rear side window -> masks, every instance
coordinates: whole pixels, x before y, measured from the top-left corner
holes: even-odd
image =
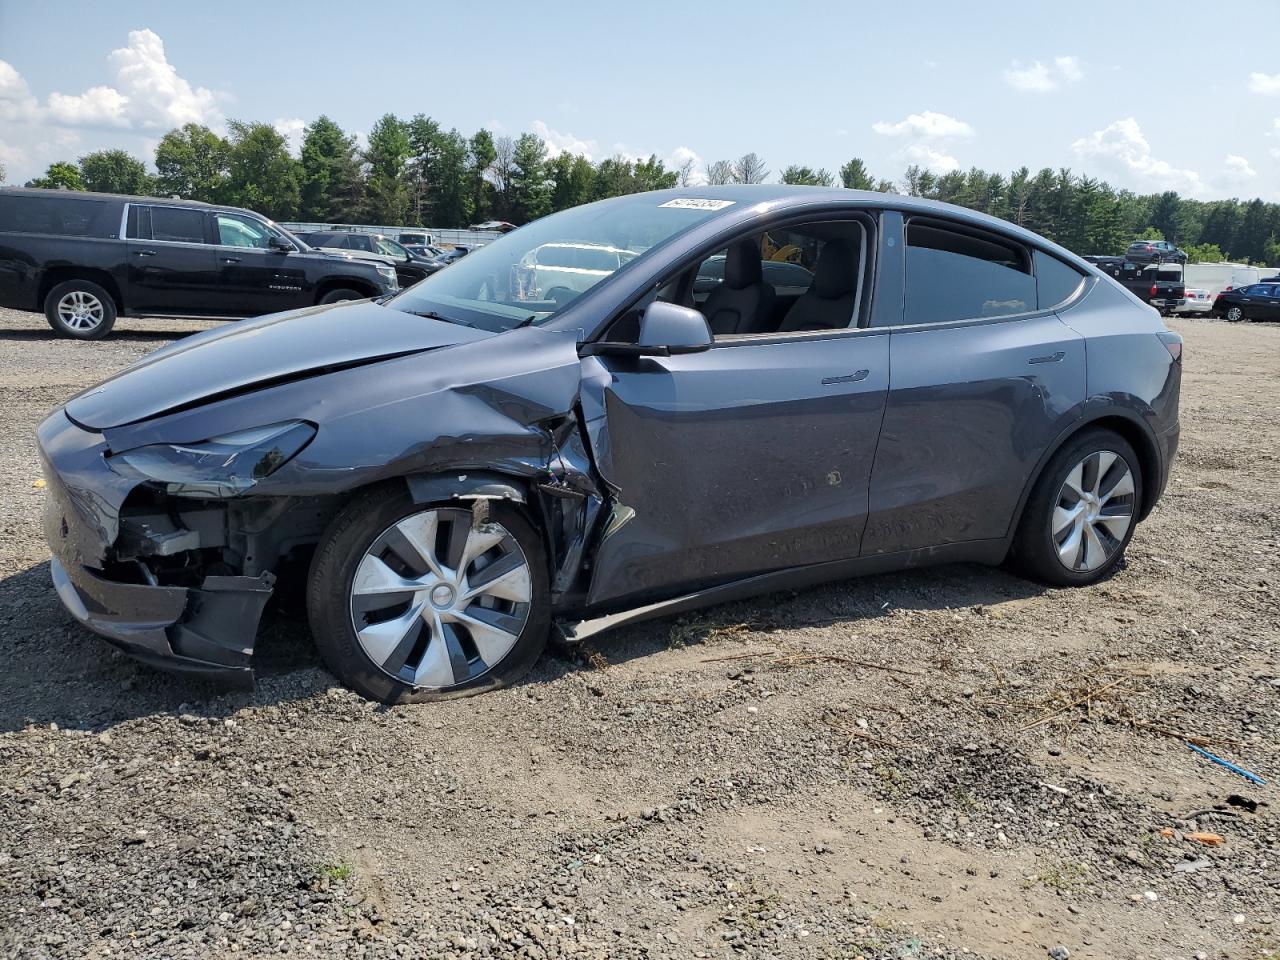
[[[1083,276],[1073,268],[1052,256],[1037,250],[1034,254],[1038,304],[1041,309],[1053,308],[1071,298],[1083,282]]]
[[[0,233],[27,233],[107,239],[117,237],[120,229],[121,207],[119,203],[92,199],[0,194]]]
[[[1033,311],[1037,303],[1036,281],[1031,269],[1031,256],[1021,246],[993,235],[956,229],[938,221],[913,219],[907,225],[906,273],[904,323],[914,325],[1017,315]]]
[[[155,241],[195,243],[205,243],[204,225],[206,217],[202,211],[183,208],[155,206],[151,208],[151,238]]]

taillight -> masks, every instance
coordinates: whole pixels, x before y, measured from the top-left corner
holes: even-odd
[[[1155,298],[1158,293],[1158,286],[1155,284],[1153,284],[1150,289],[1150,297]]]
[[[1157,335],[1168,351],[1174,362],[1181,362],[1182,356],[1183,340],[1179,334],[1169,331],[1165,331],[1157,334]]]

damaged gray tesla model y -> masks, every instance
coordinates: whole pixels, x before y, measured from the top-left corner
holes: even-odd
[[[316,644],[335,675],[365,696],[387,701],[426,700],[506,686],[531,666],[554,629],[570,640],[618,623],[786,587],[947,561],[1004,562],[1049,585],[1089,584],[1108,574],[1162,491],[1177,444],[1181,341],[1151,308],[1071,253],[1012,225],[944,204],[882,194],[777,185],[642,193],[575,208],[526,225],[389,300],[313,307],[195,335],[159,351],[67,403],[38,429],[48,492],[46,527],[57,594],[78,621],[156,667],[248,680],[259,618],[279,579],[300,579]]]

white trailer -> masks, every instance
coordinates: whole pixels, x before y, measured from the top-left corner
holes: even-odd
[[[1184,270],[1184,282],[1186,287],[1207,290],[1211,300],[1228,287],[1235,288],[1259,282],[1263,275],[1259,267],[1227,262],[1228,263],[1211,263],[1187,264]]]

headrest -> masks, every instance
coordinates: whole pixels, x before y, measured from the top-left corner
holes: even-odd
[[[835,299],[848,295],[854,291],[857,278],[857,264],[853,245],[847,240],[841,239],[828,242],[823,246],[815,265],[812,289],[815,294],[824,299]]]
[[[726,286],[735,289],[741,289],[761,282],[763,278],[759,245],[753,240],[742,240],[728,249],[726,257],[724,282]]]

